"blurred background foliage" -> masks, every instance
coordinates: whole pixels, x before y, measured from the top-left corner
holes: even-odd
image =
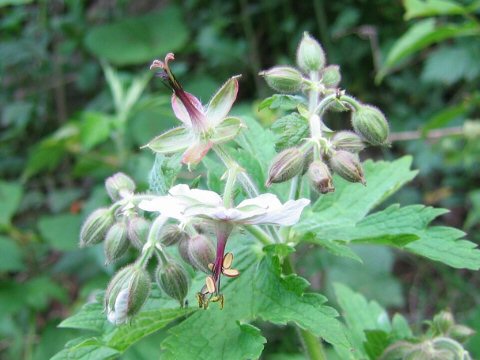
[[[127,171],[146,190],[154,156],[138,148],[158,132],[175,125],[169,102],[170,94],[159,81],[151,81],[148,63],[170,51],[176,52],[175,70],[186,89],[206,101],[216,87],[233,74],[242,74],[237,113],[253,114],[267,127],[277,115],[265,110],[258,112],[259,100],[270,93],[256,73],[274,64],[288,63],[304,30],[321,40],[331,63],[342,65],[342,86],[361,100],[381,107],[391,122],[394,142],[391,148],[369,152],[369,157],[393,159],[409,152],[421,174],[393,200],[405,204],[417,202],[450,208],[451,212],[442,217],[442,223],[465,229],[470,239],[480,243],[480,135],[479,125],[480,33],[480,1],[406,0],[402,3],[385,0],[300,1],[286,0],[187,0],[183,1],[123,0],[0,0],[0,195],[0,359],[47,359],[63,347],[65,342],[76,335],[75,331],[55,328],[58,323],[105,286],[115,268],[105,265],[100,248],[77,250],[79,227],[88,212],[107,202],[102,179],[119,170]],[[458,320],[480,330],[480,275],[468,271],[452,269],[388,249],[363,246],[355,249],[363,260],[364,265],[308,248],[298,251],[303,258],[299,270],[312,281],[312,286],[332,296],[331,281],[340,281],[392,310],[401,312],[418,328],[437,311],[450,306]],[[265,325],[268,339],[265,358],[279,359],[278,352],[295,353],[296,341],[292,328],[281,333]],[[158,334],[145,339],[126,353],[125,359],[150,359],[158,350]],[[480,357],[480,336],[469,342],[473,358]],[[328,122],[334,129],[349,119],[338,115]]]

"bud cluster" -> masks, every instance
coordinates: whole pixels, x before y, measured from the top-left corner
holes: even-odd
[[[266,186],[287,181],[297,176],[306,175],[310,180],[312,187],[322,194],[334,191],[332,175],[336,174],[348,181],[366,184],[362,165],[358,155],[367,145],[378,146],[388,145],[389,128],[388,123],[383,113],[375,107],[363,104],[354,99],[338,88],[341,78],[339,65],[327,65],[325,53],[320,44],[306,32],[297,49],[296,59],[297,67],[287,66],[276,66],[260,73],[271,88],[281,93],[304,93],[308,106],[301,102],[298,103],[296,116],[285,116],[284,120],[301,118],[310,124],[310,135],[299,140],[297,144],[280,152],[272,161],[268,174]],[[350,110],[352,130],[332,131],[325,126],[322,120],[323,113],[328,110]],[[292,132],[287,123],[284,128]],[[292,127],[297,126],[292,122]]]

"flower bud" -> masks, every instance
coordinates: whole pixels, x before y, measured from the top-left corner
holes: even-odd
[[[448,333],[448,336],[457,341],[461,343],[463,343],[469,339],[469,338],[475,334],[475,331],[469,327],[462,325],[458,324],[460,325],[455,325],[451,327]]]
[[[366,186],[363,171],[361,164],[357,155],[347,151],[339,150],[335,151],[329,161],[330,166],[333,171],[346,180],[352,182],[359,182]]]
[[[215,249],[213,245],[206,236],[198,234],[192,237],[179,243],[179,252],[182,258],[196,269],[204,272],[209,273],[210,271],[208,267],[208,264],[213,262],[215,258]]]
[[[437,314],[433,317],[432,324],[435,330],[438,334],[446,334],[449,330],[455,323],[452,313],[448,311],[442,311]]]
[[[350,152],[357,153],[361,151],[365,148],[365,145],[359,136],[353,132],[349,131],[339,131],[332,137],[331,142],[335,149],[340,150],[345,150]]]
[[[131,317],[137,314],[147,299],[150,291],[151,285],[150,277],[147,271],[136,264],[132,264],[125,267],[115,274],[107,288],[105,296],[105,306],[108,320],[112,323],[118,325],[126,322]]]
[[[330,65],[326,67],[322,70],[321,76],[321,80],[324,86],[328,88],[337,88],[341,80],[341,76],[339,66],[337,65]]]
[[[284,93],[294,93],[300,90],[303,82],[303,79],[301,73],[293,67],[285,66],[277,66],[265,71],[260,72],[260,75],[264,77],[268,85],[273,89],[279,92]]]
[[[168,225],[167,225],[162,229],[160,242],[161,241],[165,246],[170,246],[178,243],[189,238],[188,234],[177,225],[175,224],[170,224]]]
[[[106,190],[110,197],[113,201],[117,201],[121,199],[126,195],[133,193],[136,187],[135,183],[130,177],[123,173],[119,172],[111,176],[106,179],[105,184]]]
[[[304,162],[304,154],[297,148],[288,148],[277,154],[273,160],[269,170],[268,177],[266,182],[266,186],[269,186],[273,183],[280,183],[288,180],[292,178],[298,174],[303,170]]]
[[[366,105],[362,105],[360,108],[352,113],[352,125],[355,131],[360,135],[368,142],[373,145],[386,145],[388,140],[389,128],[387,121],[383,113],[378,109],[372,106]]]
[[[170,297],[179,301],[181,307],[184,305],[184,300],[187,295],[189,287],[189,278],[183,266],[178,263],[174,261],[167,262],[169,263],[159,265],[155,273],[155,277],[158,284],[161,289]]]
[[[100,243],[104,239],[107,232],[114,222],[114,217],[113,212],[106,208],[100,208],[91,213],[86,220],[82,226],[80,233],[80,247],[90,246],[96,244]]]
[[[321,161],[317,160],[312,162],[309,167],[308,171],[308,175],[314,188],[319,192],[323,194],[334,191],[333,181],[332,176],[329,169],[327,165]]]
[[[129,247],[129,243],[127,233],[127,224],[124,222],[120,222],[114,224],[108,231],[105,238],[104,250],[107,264],[115,262],[119,258],[127,251]]]
[[[128,220],[128,224],[127,229],[128,238],[133,246],[138,249],[142,249],[147,240],[151,225],[151,222],[143,218],[144,217],[135,216]]]
[[[325,58],[325,54],[322,48],[319,43],[306,32],[305,32],[297,50],[297,63],[300,68],[307,73],[311,71],[316,71],[321,70],[324,66],[326,61]]]

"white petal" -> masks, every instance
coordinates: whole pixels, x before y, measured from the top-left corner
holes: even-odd
[[[185,202],[179,201],[171,196],[159,196],[151,200],[142,200],[138,205],[139,208],[145,211],[154,212],[160,212],[164,216],[180,220],[184,219],[184,213],[186,206]]]
[[[300,199],[298,200],[291,200],[287,202],[283,205],[279,207],[275,206],[269,209],[266,213],[245,221],[242,223],[247,224],[274,224],[286,226],[290,226],[297,223],[303,210],[311,201],[307,199]]]
[[[212,191],[196,189],[190,189],[186,184],[177,185],[170,189],[169,193],[173,196],[177,198],[181,199],[189,203],[189,205],[194,205],[199,203],[211,206],[220,206],[223,202],[221,196],[216,193]]]
[[[114,309],[109,308],[108,311],[107,317],[110,322],[116,325],[121,324],[126,322],[128,318],[127,314],[128,310],[128,302],[129,292],[128,288],[121,290],[118,294],[114,305]]]
[[[240,203],[237,207],[239,209],[246,207],[255,206],[257,206],[261,208],[266,209],[278,208],[282,206],[281,202],[280,201],[276,195],[270,193],[266,193],[254,198],[245,200]]]

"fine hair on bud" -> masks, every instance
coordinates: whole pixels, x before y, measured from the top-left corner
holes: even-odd
[[[99,243],[103,241],[107,232],[114,223],[114,215],[112,211],[107,208],[99,208],[89,215],[83,224],[80,233],[80,246],[82,247],[94,245]]]
[[[346,180],[352,182],[359,182],[366,186],[366,183],[363,171],[358,155],[344,150],[336,150],[330,158],[329,161],[330,168],[337,174]]]
[[[135,183],[130,177],[123,173],[119,172],[111,176],[106,179],[105,184],[106,190],[108,194],[113,201],[117,201],[121,199],[125,196],[134,192],[136,187]]]
[[[129,318],[138,313],[148,297],[151,287],[151,281],[150,276],[146,270],[137,264],[131,264],[117,272],[108,285],[105,295],[105,309],[107,313],[107,317],[110,322],[117,325],[127,322]]]
[[[129,247],[129,243],[127,233],[127,225],[125,221],[121,221],[114,224],[108,231],[105,237],[104,250],[107,265],[108,264],[113,263],[123,255],[125,254]]]
[[[189,236],[187,232],[186,232],[177,225],[175,224],[168,224],[162,228],[160,235],[160,240],[165,246],[169,246],[174,245],[182,241],[186,240]]]
[[[331,173],[327,165],[323,161],[317,160],[311,163],[308,170],[308,176],[313,186],[319,193],[324,194],[334,191],[333,181]]]
[[[300,149],[293,147],[295,148],[289,148],[284,150],[275,156],[269,169],[268,173],[268,177],[266,182],[266,186],[269,186],[273,183],[279,183],[284,182],[291,179],[297,175],[302,172],[304,165],[304,153]]]
[[[198,234],[179,243],[178,246],[179,252],[184,261],[188,263],[198,270],[208,273],[210,272],[208,265],[214,261],[215,257],[215,249],[213,243],[204,235]]]
[[[319,43],[306,32],[305,32],[301,41],[297,49],[296,57],[297,59],[297,65],[306,73],[320,70],[324,67],[326,62],[325,55],[324,51]]]
[[[329,65],[322,70],[321,75],[321,80],[324,86],[328,88],[337,88],[341,80],[341,76],[340,69],[338,65]]]
[[[160,264],[155,272],[155,279],[161,289],[170,297],[178,301],[183,308],[184,300],[188,293],[190,279],[186,271],[183,266],[174,260],[171,260],[167,262]]]
[[[331,142],[335,149],[339,150],[343,150],[355,153],[357,153],[365,149],[365,145],[360,136],[355,133],[351,131],[340,131],[335,133],[333,137],[331,138]]]
[[[127,232],[130,243],[136,248],[140,250],[143,247],[147,240],[151,225],[150,221],[145,219],[142,217],[136,215],[128,219]]]
[[[286,66],[277,66],[268,70],[260,72],[259,76],[260,75],[264,77],[268,85],[274,90],[283,93],[295,93],[301,90],[303,82],[303,78],[301,73],[296,69],[292,67]]]
[[[388,145],[389,127],[388,123],[384,115],[380,110],[373,106],[367,105],[363,105],[359,108],[352,112],[352,125],[356,133],[357,133],[370,144],[377,146],[381,146]]]

